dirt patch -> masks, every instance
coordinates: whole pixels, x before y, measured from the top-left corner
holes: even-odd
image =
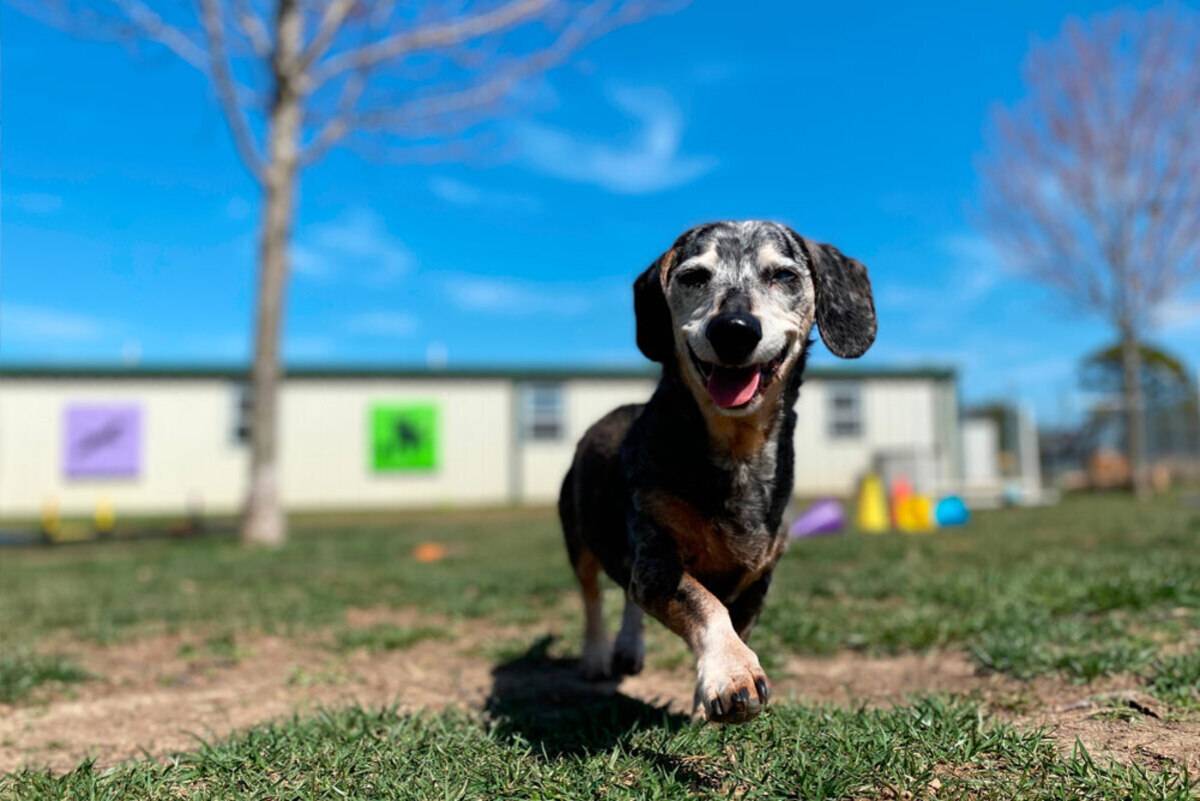
[[[1134,677],[1118,677],[1084,687],[1043,681],[1037,689],[1038,708],[1013,716],[1017,726],[1044,728],[1052,735],[1064,752],[1072,751],[1077,741],[1083,744],[1094,759],[1100,762],[1111,760],[1157,768],[1169,765],[1186,768],[1193,776],[1200,772],[1200,721],[1194,714],[1181,719],[1155,698],[1145,693]]]
[[[485,655],[490,644],[508,640],[531,643],[542,628],[497,627],[489,622],[443,622],[451,637],[422,641],[403,651],[339,653],[328,646],[328,632],[301,639],[266,636],[214,643],[197,636],[160,636],[107,647],[73,647],[70,652],[99,679],[71,688],[66,696],[44,696],[34,704],[0,708],[0,773],[28,765],[67,770],[89,756],[102,766],[146,754],[158,756],[195,747],[197,738],[212,739],[266,721],[336,705],[396,706],[401,711],[442,708],[452,705],[480,710],[494,703],[501,682],[536,683],[537,693],[567,702],[596,688],[580,683],[560,658],[555,669],[509,674]],[[1116,679],[1083,687],[1052,680],[1023,683],[998,675],[981,675],[965,656],[953,653],[875,657],[847,653],[828,658],[792,658],[772,676],[777,698],[807,702],[874,705],[901,702],[910,695],[937,692],[973,695],[1001,716],[1023,726],[1047,728],[1068,751],[1078,737],[1095,756],[1145,764],[1175,763],[1200,772],[1200,722],[1175,720],[1138,689],[1136,678]],[[652,670],[623,682],[618,690],[625,699],[689,713],[693,679],[687,666],[672,670]],[[347,614],[347,626],[431,624],[428,616],[381,610],[358,610]]]

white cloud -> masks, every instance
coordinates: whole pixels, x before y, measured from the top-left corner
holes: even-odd
[[[111,333],[112,327],[110,322],[97,317],[61,309],[32,304],[6,302],[0,306],[0,342],[11,340],[26,342],[88,342],[100,339]]]
[[[34,192],[36,193],[25,193],[9,194],[4,196],[5,205],[27,214],[41,216],[55,214],[63,208],[63,201],[61,197],[55,194]]]
[[[352,316],[347,320],[346,327],[349,333],[358,335],[387,337],[406,336],[412,334],[416,329],[418,324],[416,319],[412,316],[401,312],[381,311],[369,311]]]
[[[581,134],[530,122],[516,124],[514,131],[523,161],[535,169],[561,179],[596,185],[615,193],[640,194],[656,192],[690,183],[714,168],[717,160],[707,156],[686,156],[680,153],[684,123],[683,113],[663,90],[644,88],[621,88],[610,92],[612,104],[640,124],[633,138],[622,145],[594,139]]]
[[[297,275],[314,279],[330,279],[346,270],[353,270],[362,281],[371,284],[388,284],[411,270],[415,264],[415,257],[404,244],[390,234],[381,216],[369,209],[357,208],[348,211],[336,219],[310,226],[300,232],[292,251],[292,267]]]
[[[548,314],[560,316],[575,316],[587,310],[589,306],[588,294],[581,290],[503,277],[460,275],[446,278],[445,289],[451,303],[463,310],[517,316],[533,314]]]
[[[523,211],[533,211],[539,208],[541,204],[534,198],[523,194],[487,189],[449,176],[433,176],[429,182],[430,191],[440,199],[453,205],[464,207],[489,207]]]
[[[953,234],[943,238],[939,246],[951,260],[954,284],[952,288],[957,301],[970,304],[982,299],[1005,279],[1007,271],[997,250],[989,240],[981,236],[969,234]]]
[[[1173,333],[1196,330],[1200,330],[1200,298],[1182,299],[1169,300],[1160,306],[1155,317],[1159,326],[1166,331]]]
[[[1005,281],[1009,274],[999,254],[987,239],[976,235],[959,233],[945,236],[937,241],[935,250],[940,254],[947,268],[940,273],[945,277],[934,285],[907,281],[902,284],[889,283],[880,286],[876,294],[881,305],[888,307],[901,307],[910,310],[942,309],[948,311],[967,311],[986,298]]]

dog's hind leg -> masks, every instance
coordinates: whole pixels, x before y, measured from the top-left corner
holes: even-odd
[[[603,601],[600,583],[600,563],[591,551],[583,550],[573,564],[580,584],[584,610],[584,634],[581,658],[581,670],[585,679],[594,681],[609,678],[612,652],[603,617]]]
[[[636,675],[642,671],[644,660],[643,624],[644,612],[627,592],[620,630],[616,639],[612,660],[612,673],[614,677],[626,675]]]

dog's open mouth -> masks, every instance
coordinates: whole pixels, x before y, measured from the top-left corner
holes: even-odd
[[[698,357],[689,345],[689,354],[713,402],[719,407],[725,409],[737,409],[748,405],[771,385],[787,353],[787,347],[782,348],[778,355],[769,361],[764,363],[735,367],[728,367],[704,361]]]

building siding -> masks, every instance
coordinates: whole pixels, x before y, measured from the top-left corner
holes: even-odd
[[[281,476],[285,504],[295,510],[553,503],[578,439],[592,423],[618,405],[644,402],[654,389],[654,377],[644,372],[507,374],[499,371],[457,375],[364,373],[347,375],[331,371],[288,377],[281,394]],[[89,514],[101,500],[114,504],[119,514],[177,514],[192,506],[214,513],[236,512],[242,500],[249,450],[236,436],[241,380],[236,373],[218,371],[121,375],[116,371],[64,376],[43,371],[0,377],[0,518],[36,516],[46,504],[55,504],[63,514]],[[944,473],[957,477],[960,459],[957,392],[953,374],[816,372],[805,384],[797,407],[796,470],[798,496],[845,495],[882,450],[940,453]],[[143,411],[143,447],[141,475],[130,479],[67,479],[63,470],[63,417],[68,406],[79,403],[137,403]],[[376,472],[369,458],[369,413],[374,404],[435,403],[440,419],[438,467],[430,471]],[[562,389],[562,436],[552,441],[528,441],[520,432],[520,387],[531,380],[556,382]],[[862,430],[858,437],[830,438],[828,393],[837,381],[853,381],[860,387]]]

